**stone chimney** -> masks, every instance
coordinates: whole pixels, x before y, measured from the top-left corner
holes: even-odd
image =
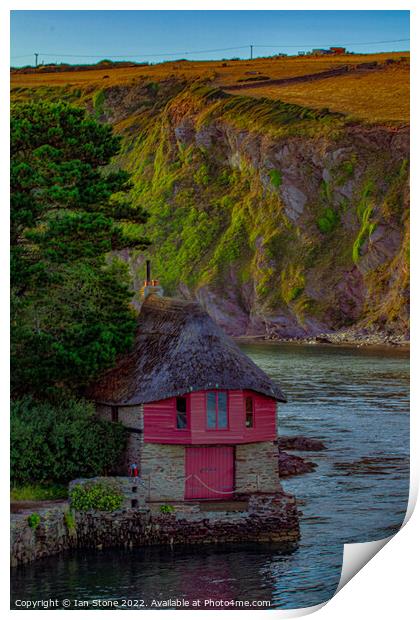
[[[142,302],[146,299],[149,295],[154,294],[161,296],[163,296],[163,289],[159,284],[159,280],[151,280],[151,264],[150,260],[146,260],[146,279],[144,280],[144,284],[140,292],[140,298]]]

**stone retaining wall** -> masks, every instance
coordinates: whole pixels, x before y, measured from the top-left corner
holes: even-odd
[[[10,535],[10,544],[11,566],[29,562],[56,554],[76,546],[77,539],[75,530],[70,532],[65,520],[65,514],[70,511],[68,502],[48,508],[35,511],[41,518],[40,524],[36,527],[30,527],[28,521],[31,511],[26,511],[22,513],[11,514]]]
[[[42,520],[36,528],[30,528],[28,521],[29,512],[12,514],[11,533],[11,566],[29,562],[73,548],[133,547],[155,545],[183,545],[232,542],[263,542],[296,543],[299,539],[299,525],[295,499],[290,495],[281,492],[276,494],[257,494],[247,497],[248,507],[246,511],[237,512],[219,511],[205,512],[197,510],[186,511],[182,509],[170,514],[156,513],[147,508],[122,510],[110,513],[93,511],[84,513],[74,512],[74,523],[67,523],[65,515],[70,510],[67,503],[37,512]]]

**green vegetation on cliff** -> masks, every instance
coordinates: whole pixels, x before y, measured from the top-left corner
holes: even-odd
[[[299,335],[354,325],[377,325],[399,333],[407,329],[408,165],[408,145],[404,128],[394,133],[383,127],[357,125],[343,115],[274,100],[227,94],[204,81],[187,81],[172,77],[160,81],[157,89],[146,79],[127,85],[96,89],[82,88],[80,100],[96,115],[98,96],[104,120],[112,121],[122,136],[122,149],[113,165],[122,164],[130,171],[133,185],[130,195],[134,207],[144,207],[150,215],[145,229],[152,243],[148,255],[153,257],[153,268],[168,294],[198,295],[228,330],[237,333],[261,331],[261,325],[281,335]],[[129,260],[133,276],[144,258],[145,252],[132,251]],[[247,316],[247,325],[238,325],[238,317]]]

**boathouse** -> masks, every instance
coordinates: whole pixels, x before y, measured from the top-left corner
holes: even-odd
[[[140,479],[147,488],[150,501],[173,501],[203,499],[232,499],[236,493],[272,492],[279,491],[276,402],[286,402],[283,392],[222,330],[197,302],[164,297],[157,281],[150,280],[150,268],[142,292],[143,301],[139,315],[135,343],[130,353],[119,358],[115,367],[103,375],[89,391],[90,398],[95,401],[98,415],[108,420],[122,422],[130,432],[123,472],[126,476],[131,464],[137,464]]]

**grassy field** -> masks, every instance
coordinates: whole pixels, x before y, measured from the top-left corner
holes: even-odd
[[[312,82],[247,89],[244,94],[258,98],[265,97],[315,108],[328,108],[333,111],[341,112],[356,119],[363,119],[373,123],[378,122],[409,122],[409,67],[405,66],[391,67],[378,71],[367,72],[363,74],[350,74]]]
[[[409,52],[324,57],[294,57],[231,61],[185,62],[179,61],[147,66],[53,73],[48,73],[41,68],[37,73],[27,74],[11,73],[11,85],[13,93],[18,99],[19,89],[46,87],[63,87],[69,89],[79,89],[86,93],[116,85],[129,84],[143,81],[157,82],[171,78],[180,78],[189,80],[204,79],[221,88],[240,83],[254,77],[277,79],[308,75],[344,65],[353,65],[375,61],[383,66],[362,74],[351,72],[347,75],[311,82],[280,86],[268,85],[244,90],[243,94],[247,96],[272,98],[316,108],[328,108],[332,111],[339,111],[355,118],[372,122],[407,122],[409,112],[409,62],[401,62],[382,68],[387,59],[398,61],[401,57],[409,58]]]

